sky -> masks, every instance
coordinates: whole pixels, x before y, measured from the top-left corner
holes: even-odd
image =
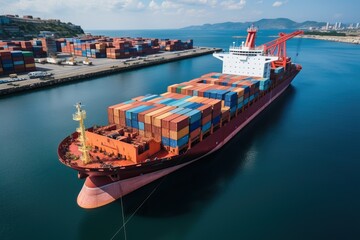
[[[336,22],[351,23],[360,22],[360,0],[252,0],[227,0],[223,1],[213,0],[0,0],[0,16],[5,14],[30,15],[44,19],[59,19],[64,22],[69,22],[81,26],[84,30],[141,29],[174,29],[194,25],[210,24],[230,21],[235,22],[241,22],[256,21],[265,18],[275,18],[284,17],[299,22],[310,20],[334,23]]]

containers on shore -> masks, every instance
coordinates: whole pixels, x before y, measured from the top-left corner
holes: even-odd
[[[171,51],[189,49],[193,48],[193,42],[191,39],[187,42],[181,42],[181,40],[169,40],[169,47],[171,44],[171,50],[166,44],[158,39],[144,38],[139,37],[135,38],[126,37],[124,38],[113,38],[101,36],[86,36],[88,37],[76,38],[66,38],[57,40],[57,47],[58,51],[72,54],[76,56],[81,56],[95,58],[104,58],[117,59],[134,57],[157,53],[161,50]]]
[[[27,71],[32,71],[36,70],[33,53],[29,51],[18,51],[0,50],[0,75],[2,74],[19,73]]]

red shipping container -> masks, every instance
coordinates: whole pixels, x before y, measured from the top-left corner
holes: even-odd
[[[170,121],[171,121],[176,118],[180,116],[182,115],[180,115],[175,113],[161,120],[162,122],[161,124],[162,128],[169,129],[170,129]]]
[[[170,122],[170,130],[173,131],[179,131],[179,130],[184,128],[189,125],[189,117],[184,115],[183,115],[179,117],[174,119],[171,121]]]

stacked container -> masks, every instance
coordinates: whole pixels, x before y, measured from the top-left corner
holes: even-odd
[[[25,66],[22,51],[12,51],[11,54],[12,59],[14,68],[14,72],[24,72],[25,70]]]
[[[14,67],[11,54],[11,51],[5,50],[0,50],[0,54],[1,62],[3,70],[3,74],[13,73],[14,71]]]
[[[176,154],[187,148],[191,148],[193,143],[197,141],[202,141],[208,134],[212,134],[215,129],[230,121],[233,117],[243,110],[243,107],[254,102],[261,92],[269,89],[270,83],[270,79],[217,73],[210,73],[196,79],[178,84],[168,86],[168,92],[160,95],[154,94],[150,94],[134,98],[126,102],[109,107],[108,111],[109,119],[109,124],[113,123],[123,127],[130,127],[144,137],[153,138],[169,151]]]
[[[31,71],[35,71],[36,69],[34,58],[34,56],[32,52],[30,51],[23,51],[22,53],[23,55],[25,67],[25,71],[29,72]]]
[[[4,72],[2,64],[1,55],[0,57],[0,74],[1,76]]]
[[[177,51],[187,49],[192,49],[193,47],[193,41],[192,39],[185,42],[183,42],[180,40],[173,40],[165,39],[161,41],[160,46],[162,50],[169,51]]]

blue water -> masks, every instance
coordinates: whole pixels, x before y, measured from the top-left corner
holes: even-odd
[[[200,161],[149,185],[123,198],[125,214],[127,239],[360,239],[360,71],[360,46],[354,45],[305,39],[301,40],[293,39],[288,44],[289,52],[295,62],[302,64],[303,69],[286,92],[220,151]],[[78,101],[82,101],[88,113],[87,126],[95,124],[107,124],[106,107],[139,95],[165,92],[168,85],[195,78],[207,72],[221,71],[221,62],[209,55],[107,76],[0,98],[0,207],[0,239],[112,239],[125,239],[124,235],[120,201],[98,209],[86,210],[79,208],[75,202],[83,182],[77,179],[76,172],[60,164],[57,159],[56,150],[58,142],[76,128],[76,122],[72,121],[73,105]],[[137,36],[167,38],[194,39],[195,45],[226,48],[235,40],[231,36],[244,36],[245,32],[224,31],[220,32],[165,30],[148,31],[90,31],[94,33],[115,36]],[[258,43],[273,40],[276,31],[259,31]]]

